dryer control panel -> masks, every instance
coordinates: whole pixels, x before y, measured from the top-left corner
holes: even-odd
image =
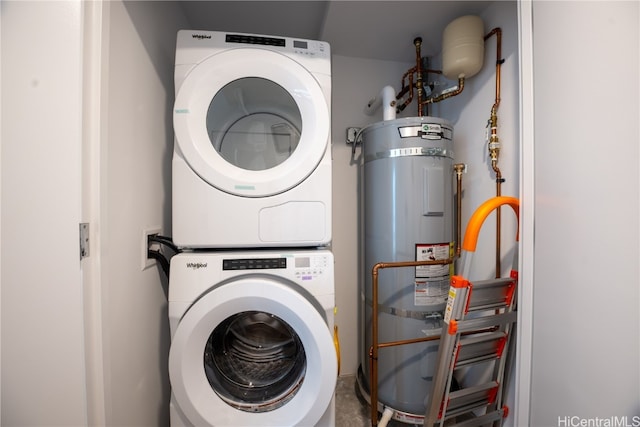
[[[316,40],[244,33],[231,33],[216,31],[188,30],[179,30],[177,35],[175,64],[196,64],[225,50],[241,48],[250,48],[276,51],[288,56],[300,59],[324,59],[330,63],[330,46],[328,42]],[[320,68],[311,66],[309,70],[331,75],[330,64],[325,64]]]
[[[225,43],[233,43],[268,46],[284,48],[295,53],[305,55],[310,55],[323,54],[329,50],[326,42],[312,40],[277,37],[269,36],[264,36],[249,34],[234,34],[225,34]]]

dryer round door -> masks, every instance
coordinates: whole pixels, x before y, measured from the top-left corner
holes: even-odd
[[[273,51],[246,48],[226,51],[212,56],[196,66],[187,76],[177,92],[174,110],[174,129],[178,148],[193,171],[211,185],[230,194],[248,197],[264,197],[284,192],[296,186],[310,175],[322,159],[329,145],[330,124],[329,109],[321,87],[312,74],[293,59]]]
[[[187,311],[179,323],[173,336],[169,358],[169,373],[174,397],[187,419],[196,426],[221,425],[254,426],[315,425],[326,411],[333,397],[337,376],[337,363],[333,340],[323,316],[307,298],[282,279],[276,279],[266,276],[244,276],[214,288],[196,301]]]

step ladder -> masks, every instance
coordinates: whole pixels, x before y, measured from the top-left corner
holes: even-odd
[[[452,277],[441,336],[432,389],[424,420],[424,427],[439,425],[467,427],[474,426],[501,425],[509,410],[503,403],[504,378],[509,368],[507,362],[516,320],[517,266],[518,261],[517,246],[510,277],[471,282],[468,278],[472,256],[476,249],[477,239],[483,222],[492,211],[507,203],[519,217],[519,201],[511,197],[495,197],[482,204],[471,217],[464,237],[460,261],[461,274]],[[491,374],[488,380],[472,384],[463,384],[456,390],[451,389],[455,373],[462,369],[483,363]]]

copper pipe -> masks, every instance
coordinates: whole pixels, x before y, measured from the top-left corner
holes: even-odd
[[[463,91],[464,87],[464,83],[465,79],[463,78],[459,78],[458,81],[458,87],[456,90],[443,94],[440,95],[434,98],[430,98],[426,99],[423,103],[425,104],[436,103],[448,98],[458,95]]]
[[[404,80],[409,77],[408,76],[413,74],[415,71],[415,67],[412,67],[403,74],[402,81],[402,85],[404,88]]]
[[[408,96],[403,103],[398,106],[396,111],[401,112],[412,102],[414,94],[414,88],[417,92],[418,116],[422,117],[425,113],[423,108],[428,102],[422,99],[426,96],[424,90],[423,73],[429,73],[442,74],[442,70],[428,69],[423,69],[422,64],[421,49],[422,39],[418,36],[414,41],[416,56],[416,65],[405,72],[402,77],[401,84],[401,89],[396,95],[396,99],[400,101],[408,92]],[[438,99],[441,100],[453,96],[461,92],[461,90]],[[416,76],[416,82],[414,87],[414,73]],[[407,79],[409,84],[404,84]]]
[[[484,36],[484,41],[496,34],[497,41],[496,46],[496,81],[495,98],[495,102],[492,109],[493,112],[497,112],[498,107],[500,102],[500,67],[504,61],[501,57],[501,46],[502,32],[500,27],[495,27],[497,28],[492,29],[488,34]]]
[[[441,339],[439,335],[434,336],[409,339],[401,340],[382,343],[378,343],[378,347],[379,349],[392,347],[410,344],[419,343]]]
[[[413,74],[416,70],[416,67],[413,67],[405,73],[402,78],[401,85],[402,89],[396,94],[396,99],[399,100],[410,91],[412,91],[413,85],[413,80],[410,80],[409,84],[405,84],[405,79],[408,79],[411,74],[411,79],[413,78]],[[442,74],[442,70],[430,69],[425,69],[422,73]],[[413,94],[411,92],[409,103],[412,98]],[[424,81],[422,86],[424,89]]]
[[[456,240],[455,259],[459,258],[461,253],[462,219],[461,213],[462,209],[462,174],[466,166],[465,164],[454,164],[454,170],[456,174],[456,183],[457,187],[456,194],[456,231],[455,242]]]
[[[500,103],[501,69],[501,65],[504,61],[501,57],[501,47],[502,33],[501,28],[496,27],[483,37],[485,41],[492,36],[496,34],[496,71],[495,100],[491,110],[490,122],[491,130],[491,134],[489,144],[489,149],[492,168],[496,175],[496,197],[501,196],[501,185],[504,180],[498,165],[500,149],[499,139],[497,133],[498,120],[497,111]],[[495,278],[501,277],[501,210],[499,206],[496,210],[496,249]]]
[[[417,91],[418,113],[420,117],[423,115],[422,105],[423,91],[422,70],[421,55],[421,47],[422,39],[418,37],[414,39],[414,43],[416,54],[416,65],[407,71],[402,78],[402,90],[396,95],[396,99],[400,99],[408,92],[409,96],[402,104],[397,107],[398,112],[402,111],[412,102],[414,89],[413,78],[415,72],[417,80],[415,87]],[[405,79],[408,79],[409,84],[405,86]]]
[[[403,96],[409,91],[412,90],[412,82],[405,86],[405,79],[408,79],[415,71],[415,67],[412,67],[412,68],[408,70],[403,74],[401,82],[401,86],[402,88],[400,92],[396,95],[396,99],[398,99],[398,100]]]
[[[372,427],[377,427],[378,415],[377,409],[378,403],[378,351],[380,347],[378,340],[378,271],[381,269],[390,268],[411,267],[431,265],[448,265],[453,263],[453,259],[450,258],[445,260],[427,261],[414,261],[379,263],[375,264],[372,269],[372,343],[370,351],[370,363],[371,413],[371,423]]]

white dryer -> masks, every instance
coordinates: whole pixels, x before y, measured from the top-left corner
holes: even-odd
[[[171,261],[168,311],[172,336],[169,360],[169,373],[172,389],[170,413],[172,427],[183,426],[335,426],[334,392],[337,378],[338,362],[334,334],[334,275],[332,254],[324,249],[292,252],[257,251],[253,252],[204,252],[182,253],[173,257]]]
[[[172,171],[173,240],[179,247],[202,248],[274,247],[316,247],[329,245],[331,238],[331,149],[330,136],[331,70],[330,47],[326,42],[279,37],[219,32],[180,30],[177,37],[175,76],[176,97],[173,114],[175,138]]]

